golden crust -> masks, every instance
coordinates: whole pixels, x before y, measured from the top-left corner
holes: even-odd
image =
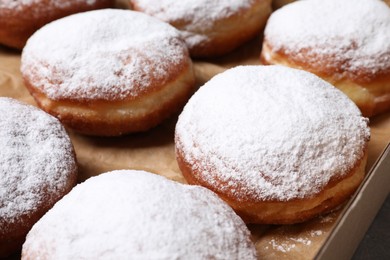
[[[253,2],[253,7],[236,12],[235,14],[228,17],[224,17],[214,22],[210,21],[211,26],[207,28],[203,27],[194,30],[191,25],[185,19],[179,20],[165,21],[182,31],[187,31],[193,34],[204,36],[206,40],[200,41],[196,44],[187,44],[192,57],[200,58],[220,56],[233,50],[254,37],[263,29],[268,18],[271,13],[271,0],[258,0]],[[148,13],[148,10],[139,6],[136,0],[132,1],[134,10]],[[191,26],[191,29],[187,28]]]
[[[47,0],[42,0],[40,1],[36,1],[31,5],[21,5],[16,8],[6,8],[4,7],[0,8],[0,43],[13,48],[19,49],[23,48],[28,38],[37,30],[44,25],[55,20],[75,13],[98,9],[113,7],[115,0],[98,0],[93,4],[87,4],[86,1],[72,1],[75,3],[65,8],[58,8],[50,6]]]
[[[297,0],[273,0],[272,3],[272,5],[273,9],[277,9],[285,5],[296,1]],[[390,5],[390,0],[382,0],[389,5]]]
[[[259,0],[261,1],[255,1],[253,7],[239,12],[233,16],[224,19],[216,22],[212,28],[205,32],[202,32],[208,37],[209,41],[190,47],[189,50],[192,57],[209,57],[220,56],[230,52],[244,43],[253,38],[263,29],[268,18],[271,13],[270,1]],[[174,26],[180,29],[180,25],[173,24]]]
[[[192,93],[195,80],[190,59],[182,59],[182,64],[173,69],[169,81],[160,82],[161,85],[151,86],[141,93],[137,95],[124,100],[77,100],[77,96],[70,100],[63,99],[55,100],[48,98],[46,95],[30,84],[29,79],[25,77],[24,80],[26,86],[41,108],[51,114],[60,119],[63,124],[81,133],[100,136],[114,136],[147,130],[155,126],[182,107]],[[160,83],[152,81],[156,84]]]
[[[272,6],[274,10],[279,8],[283,6],[293,2],[297,0],[273,0],[272,2]]]
[[[358,71],[352,73],[345,72],[340,70],[339,64],[335,64],[331,57],[316,57],[317,62],[313,63],[303,59],[305,53],[299,53],[303,55],[289,55],[282,49],[275,52],[272,47],[264,38],[260,59],[263,64],[268,65],[282,65],[294,68],[305,70],[315,74],[333,85],[345,93],[359,108],[364,116],[370,117],[386,111],[390,109],[390,68],[380,71],[374,75],[360,67]],[[311,57],[312,61],[315,57]]]
[[[285,201],[276,201],[278,200],[267,201],[255,200],[248,198],[239,201],[237,198],[226,196],[226,193],[220,193],[216,187],[194,177],[199,176],[196,172],[196,167],[193,167],[185,161],[181,151],[177,150],[176,155],[179,167],[185,178],[189,184],[200,185],[207,187],[216,193],[234,209],[242,218],[246,223],[269,224],[291,224],[303,222],[317,216],[331,211],[349,198],[358,187],[362,181],[365,175],[365,169],[367,158],[367,148],[365,148],[365,154],[349,172],[342,177],[332,179],[322,191],[308,198]],[[217,185],[222,185],[220,182],[216,181]]]

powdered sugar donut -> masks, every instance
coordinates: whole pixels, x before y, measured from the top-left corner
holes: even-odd
[[[332,0],[326,1],[314,0],[312,1],[298,1],[282,8],[272,14],[266,26],[261,57],[264,64],[278,64],[306,70],[316,74],[341,90],[355,102],[365,116],[371,116],[390,109],[390,8],[381,0],[364,0],[360,1],[348,0],[344,1]]]
[[[80,132],[93,135],[117,135],[146,130],[156,125],[180,108],[187,100],[193,89],[194,79],[192,64],[186,47],[175,28],[152,17],[134,11],[106,9],[78,14],[66,17],[44,26],[31,37],[23,50],[21,71],[26,85],[40,107],[59,118],[64,124]]]
[[[329,211],[347,199],[356,189],[363,180],[366,162],[367,144],[370,136],[367,119],[362,117],[357,107],[341,92],[311,73],[280,66],[244,66],[231,69],[214,77],[197,91],[188,102],[180,116],[176,126],[175,142],[177,158],[181,171],[189,183],[202,185],[212,190],[232,206],[246,222],[275,224],[301,222],[322,213]]]
[[[76,184],[77,170],[72,144],[64,129],[57,119],[32,106],[23,104],[15,100],[7,98],[0,98],[0,220],[0,257],[5,257],[21,247],[27,233],[36,221]]]
[[[191,56],[196,57],[208,57],[221,55],[227,53],[255,36],[259,34],[271,12],[271,0],[243,0],[239,1],[231,0],[188,0],[184,1],[166,0],[161,1],[145,0],[130,0],[135,10],[144,12],[170,24],[179,29],[189,48]]]
[[[0,3],[0,43],[14,48],[22,49],[29,37],[38,29],[44,25],[52,21],[71,14],[96,9],[112,7],[114,3],[114,0],[75,0],[71,1],[65,0],[2,0]]]
[[[23,246],[22,259],[180,259],[256,259],[256,252],[247,227],[231,208],[210,191],[201,187],[180,184],[169,180],[164,177],[141,171],[124,170],[111,172],[94,177],[77,186],[66,196],[53,207],[30,231]]]
[[[297,0],[273,0],[272,3],[272,5],[273,9],[277,9],[285,5],[293,2]]]

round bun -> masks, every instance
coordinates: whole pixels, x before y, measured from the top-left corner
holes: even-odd
[[[69,15],[75,13],[91,10],[112,7],[115,1],[113,0],[74,0],[70,1],[66,0],[13,0],[2,0],[0,4],[0,44],[19,49],[23,48],[27,40],[37,29],[50,22]]]
[[[279,8],[283,6],[293,2],[297,0],[273,0],[272,2],[272,6],[274,10]]]
[[[323,1],[319,0],[311,1],[297,1],[282,8],[273,13],[267,23],[264,38],[261,59],[264,64],[277,64],[306,70],[312,72],[341,90],[355,102],[365,116],[371,116],[390,110],[390,8],[381,0],[363,0],[359,1],[349,0],[342,1],[334,0]]]
[[[165,22],[169,23],[181,31],[182,36],[185,40],[192,57],[207,57],[223,55],[231,51],[245,42],[259,34],[264,27],[265,23],[271,12],[271,0],[243,0],[239,1],[233,0],[189,0],[185,1],[167,0],[158,1],[150,0],[131,0],[134,10],[140,11],[156,17]]]
[[[362,117],[357,106],[341,92],[316,76],[307,72],[280,66],[243,66],[228,70],[216,76],[198,90],[186,105],[176,125],[175,141],[178,164],[184,176],[189,183],[202,185],[215,192],[230,205],[247,223],[286,224],[301,222],[331,210],[347,199],[356,189],[363,179],[366,161],[367,144],[370,136],[367,119]]]
[[[171,181],[161,176],[141,171],[123,170],[111,172],[94,177],[77,186],[66,196],[53,207],[30,231],[23,246],[22,259],[157,259],[256,259],[256,253],[255,248],[251,240],[249,231],[242,220],[235,214],[233,210],[213,193],[202,187],[185,185]]]
[[[0,221],[0,259],[20,249],[27,233],[36,221],[76,184],[77,174],[77,167],[74,155],[73,147],[65,130],[58,120],[35,107],[21,103],[15,100],[7,98],[0,98]]]
[[[134,11],[107,9],[76,14],[53,22],[41,28],[30,38],[23,51],[21,69],[25,84],[41,108],[60,119],[64,124],[79,132],[92,135],[111,136],[147,130],[156,125],[181,108],[193,92],[194,78],[191,61],[186,47],[175,28],[152,17]]]

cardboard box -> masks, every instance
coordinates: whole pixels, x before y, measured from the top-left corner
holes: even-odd
[[[369,227],[390,191],[390,144],[388,144],[385,150],[373,166],[358,190],[346,206],[335,225],[333,230],[314,259],[320,260],[333,259],[350,259],[367,231]]]

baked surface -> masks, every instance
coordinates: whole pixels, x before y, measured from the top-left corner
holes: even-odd
[[[163,177],[146,172],[130,170],[123,170],[106,173],[89,179],[76,187],[66,196],[31,229],[23,246],[22,259],[56,259],[60,258],[73,259],[209,259],[256,259],[255,247],[251,241],[249,231],[243,222],[234,212],[231,208],[210,191],[202,187],[179,184]]]
[[[177,1],[173,0],[154,1],[152,0],[130,0],[133,6],[134,10],[144,12],[170,24],[179,29],[188,47],[192,57],[206,57],[219,56],[227,53],[259,34],[264,27],[265,23],[271,12],[271,0],[246,0],[242,1],[228,0],[216,0],[212,1],[204,0]]]
[[[371,116],[390,110],[390,8],[381,0],[363,0],[358,3],[352,0],[342,1],[333,0],[327,1],[316,0],[314,1],[297,1],[274,12],[268,21],[265,31],[261,59],[264,64],[278,64],[309,71],[319,76],[344,92],[357,104],[364,116]]]
[[[8,98],[0,98],[0,218],[0,257],[4,257],[20,249],[27,233],[36,221],[76,184],[77,168],[72,144],[65,130],[58,120],[38,109],[32,106],[23,104],[18,101]]]
[[[272,2],[272,6],[274,10],[279,8],[283,6],[293,2],[297,0],[273,0]]]
[[[175,142],[178,164],[184,176],[189,183],[202,185],[214,191],[237,211],[247,223],[286,224],[301,222],[331,210],[347,199],[363,180],[368,142],[370,136],[367,119],[362,117],[357,107],[341,92],[311,73],[280,66],[241,66],[229,70],[216,76],[193,95],[180,116],[176,127]]]
[[[17,0],[2,0],[0,4],[0,44],[19,49],[23,48],[27,40],[37,29],[50,22],[74,13],[97,9],[113,7],[115,0],[75,0],[71,1],[61,0]]]
[[[148,130],[181,108],[192,93],[194,84],[192,65],[187,49],[176,29],[156,19],[135,11],[107,9],[73,15],[56,21],[42,28],[31,37],[23,51],[21,69],[25,84],[41,108],[57,117],[69,127],[84,134],[110,136]]]

